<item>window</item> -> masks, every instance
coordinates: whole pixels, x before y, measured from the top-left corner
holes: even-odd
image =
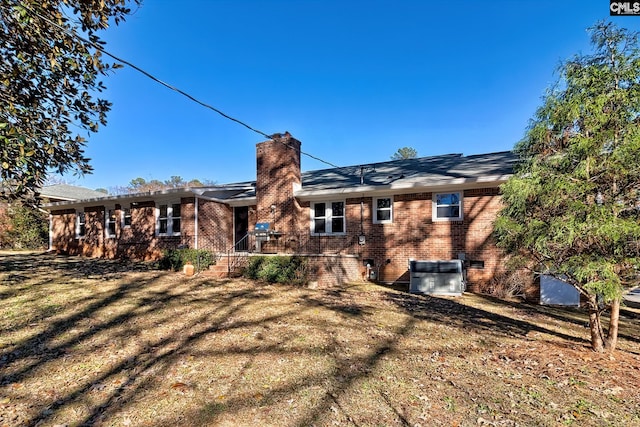
[[[115,209],[105,209],[105,230],[107,238],[111,238],[115,237],[116,233],[116,216]]]
[[[392,213],[393,207],[393,202],[392,198],[388,197],[386,198],[381,198],[373,199],[374,206],[373,217],[373,223],[393,223],[393,217]]]
[[[80,212],[76,212],[76,238],[82,238],[85,236],[86,230],[86,219],[84,211]]]
[[[157,235],[180,235],[180,225],[181,205],[179,204],[167,204],[159,205],[157,209]]]
[[[121,213],[122,217],[121,220],[122,228],[126,228],[131,226],[132,221],[131,220],[131,209],[129,208],[122,208]]]
[[[463,215],[461,193],[457,192],[452,193],[440,193],[434,194],[433,203],[433,213],[432,217],[434,221],[445,221],[462,220]]]
[[[311,234],[333,234],[344,233],[346,228],[345,225],[344,202],[320,202],[318,203],[313,203],[311,207],[311,214],[312,218],[311,225]]]

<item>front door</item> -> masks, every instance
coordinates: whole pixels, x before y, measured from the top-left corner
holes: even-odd
[[[234,207],[234,247],[236,251],[248,251],[248,239],[246,238],[248,231],[248,218],[249,216],[248,207]]]

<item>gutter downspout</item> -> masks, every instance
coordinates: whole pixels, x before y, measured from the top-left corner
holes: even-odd
[[[37,210],[43,213],[49,214],[48,215],[48,252],[52,252],[53,242],[53,238],[52,233],[53,229],[52,222],[52,216],[51,212],[44,209],[40,207],[37,207]]]
[[[49,218],[49,239],[48,245],[49,243],[48,250],[50,253],[53,249],[52,247],[53,245],[53,238],[52,234],[53,230],[52,223],[52,215],[50,212],[48,216]]]
[[[194,232],[195,242],[194,247],[197,251],[198,247],[198,213],[199,199],[196,195],[195,199],[195,203],[194,222]]]

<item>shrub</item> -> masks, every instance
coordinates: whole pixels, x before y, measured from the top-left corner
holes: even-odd
[[[509,299],[518,297],[522,298],[526,298],[527,290],[532,284],[532,277],[531,273],[524,270],[517,270],[513,271],[498,272],[492,280],[479,288],[479,292],[503,299]]]
[[[180,271],[188,261],[199,271],[205,270],[216,262],[212,253],[206,250],[198,249],[171,249],[165,251],[162,258],[158,262],[158,268],[167,270]]]
[[[307,282],[307,261],[304,257],[290,256],[274,256],[272,257],[258,256],[256,257],[250,257],[248,263],[243,272],[243,276],[252,279],[265,281],[271,283],[303,284]]]
[[[250,257],[246,266],[243,271],[243,276],[250,279],[257,280],[260,269],[261,270],[262,266],[266,259],[266,257],[259,256],[257,257]]]
[[[0,226],[0,246],[15,249],[41,249],[46,248],[48,240],[48,222],[47,215],[40,211],[27,205],[24,205],[19,202],[14,202],[13,204],[5,205],[6,213],[3,213],[0,220],[3,223]]]

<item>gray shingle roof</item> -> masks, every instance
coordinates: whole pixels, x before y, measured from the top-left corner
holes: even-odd
[[[67,184],[54,184],[56,185],[43,186],[39,192],[41,197],[53,201],[58,200],[62,201],[73,200],[96,199],[95,198],[107,197],[108,195],[104,193],[83,187],[75,186]]]
[[[205,198],[220,200],[231,200],[255,197],[255,182],[243,182],[217,186],[201,187],[195,187],[191,189],[192,192]]]
[[[302,173],[302,187],[295,192],[295,196],[300,198],[329,197],[333,195],[353,193],[362,194],[367,193],[374,194],[378,192],[405,193],[412,191],[432,191],[438,187],[451,186],[495,186],[506,180],[512,173],[518,158],[515,153],[508,151],[468,156],[460,154],[452,154],[391,161],[311,171]],[[158,192],[113,196],[87,189],[62,184],[43,188],[42,194],[57,194],[59,200],[69,200],[65,205],[78,205],[101,198],[105,201],[116,201],[137,200],[152,197],[185,197],[195,195],[232,204],[244,204],[255,200],[255,181],[201,187],[165,190]],[[52,188],[57,191],[51,192],[44,191]],[[75,204],[71,200],[79,200]]]
[[[302,174],[302,188],[300,193],[326,190],[352,188],[366,186],[373,190],[377,187],[395,188],[428,187],[479,182],[502,181],[512,174],[514,166],[518,160],[517,155],[510,151],[467,156],[460,154],[452,154],[391,161],[362,165],[311,171]]]

